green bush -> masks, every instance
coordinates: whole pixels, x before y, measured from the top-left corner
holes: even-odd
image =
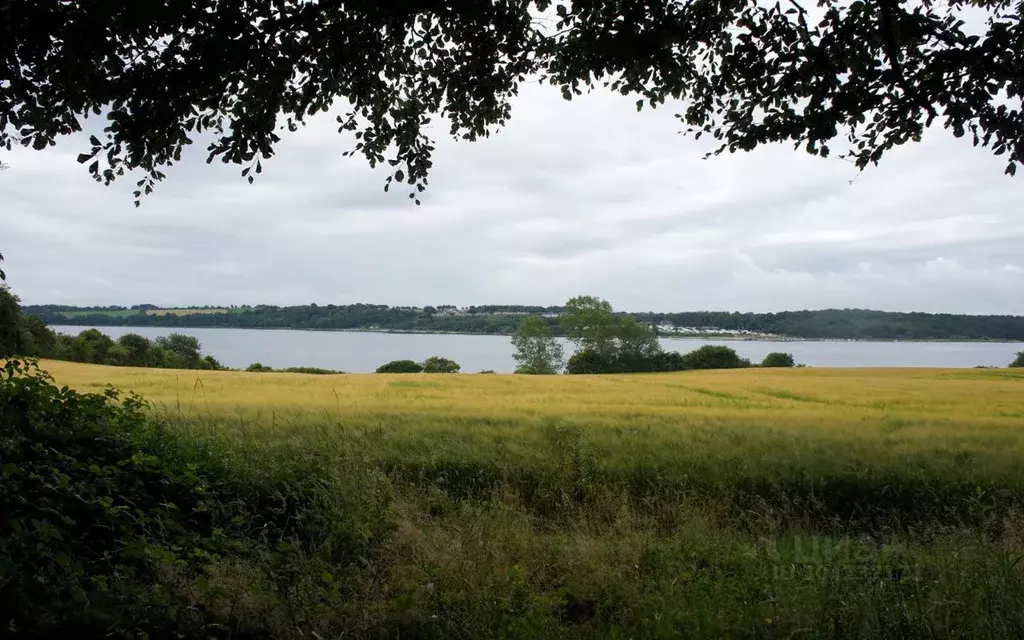
[[[281,370],[281,371],[287,373],[296,373],[320,375],[332,375],[345,373],[344,371],[312,367],[289,367]]]
[[[740,358],[734,349],[719,345],[705,345],[698,349],[688,353],[683,356],[688,369],[720,369],[741,368],[751,366],[749,360]]]
[[[1007,366],[1013,368],[1024,367],[1024,351],[1022,351],[1017,353],[1016,359]]]
[[[433,356],[426,359],[422,365],[422,369],[424,373],[458,373],[461,368],[456,362],[450,359],[436,356]]]
[[[422,373],[424,369],[422,365],[412,360],[396,360],[387,363],[377,368],[376,373]]]
[[[272,372],[275,370],[273,368],[262,364],[263,363],[255,362],[251,364],[246,368],[246,372]]]
[[[302,584],[314,601],[338,590],[328,577],[363,557],[390,529],[388,484],[377,474],[355,471],[354,464],[330,465],[320,455],[280,449],[235,450],[219,440],[176,432],[147,417],[142,400],[109,390],[103,394],[84,394],[55,386],[46,374],[16,361],[7,362],[0,376],[0,526],[0,629],[16,637],[209,637],[219,629],[236,629],[231,637],[245,637],[248,624],[262,630],[274,628],[273,617],[292,604],[283,601]],[[225,576],[243,570],[246,579],[224,584]],[[237,600],[261,604],[235,608]]]
[[[790,353],[773,352],[766,355],[760,366],[773,368],[790,367],[795,367],[795,362],[794,358]]]

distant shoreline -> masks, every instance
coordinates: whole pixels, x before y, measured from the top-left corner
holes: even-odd
[[[428,335],[453,335],[510,337],[509,333],[400,329],[358,328],[322,328],[260,327],[190,326],[135,325],[117,324],[100,324],[50,323],[51,328],[64,327],[92,327],[121,328],[130,331],[141,329],[159,329],[174,333],[187,333],[189,329],[222,330],[280,331],[365,333]],[[734,342],[761,342],[784,343],[790,342],[867,343],[982,343],[1005,344],[1024,344],[1024,341],[978,338],[885,339],[881,338],[808,338],[785,336],[758,336],[723,334],[690,334],[684,335],[659,333],[658,338],[672,340],[718,340]]]

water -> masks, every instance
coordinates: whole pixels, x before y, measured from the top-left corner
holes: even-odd
[[[223,364],[233,368],[244,368],[255,361],[273,367],[310,366],[354,372],[372,372],[383,363],[398,359],[421,361],[435,355],[453,359],[461,365],[464,372],[487,370],[510,373],[516,368],[508,336],[423,334],[203,328],[95,327],[115,339],[125,333],[137,333],[150,338],[176,332],[195,336],[202,344],[204,354],[211,354]],[[816,367],[943,367],[1006,366],[1023,347],[1024,343],[954,342],[840,342],[818,341],[776,342],[679,338],[665,338],[660,341],[665,349],[686,353],[709,343],[731,346],[742,356],[758,363],[769,351],[791,352],[798,363]],[[58,332],[76,334],[90,327],[80,326],[56,326]]]

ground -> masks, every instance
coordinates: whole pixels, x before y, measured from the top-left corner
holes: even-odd
[[[428,637],[663,637],[672,636],[813,637],[1013,637],[1024,633],[1024,401],[1024,373],[1007,370],[853,369],[732,370],[620,376],[406,375],[316,375],[152,370],[43,362],[59,382],[87,391],[110,384],[142,394],[160,419],[195,434],[217,434],[246,449],[310,452],[352,476],[352,493],[390,505],[374,517],[387,521],[390,533],[344,573],[344,592],[335,603],[310,598],[306,617],[321,635]],[[270,628],[284,628],[266,594],[251,594],[245,616]]]

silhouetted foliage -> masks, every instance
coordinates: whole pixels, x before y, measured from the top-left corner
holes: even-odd
[[[1011,362],[1008,366],[1012,368],[1024,367],[1024,351],[1022,351],[1017,353],[1017,356],[1015,360]]]
[[[799,3],[569,1],[552,8],[551,0],[408,4],[394,1],[331,4],[261,0],[236,3],[197,0],[172,10],[145,2],[126,12],[116,3],[9,1],[4,4],[5,43],[11,63],[0,66],[0,144],[46,149],[59,137],[83,130],[83,116],[104,111],[108,122],[78,159],[97,180],[107,183],[132,170],[144,172],[135,197],[148,193],[188,145],[209,132],[208,159],[243,165],[242,175],[252,182],[276,147],[283,129],[296,130],[307,118],[336,104],[350,105],[337,119],[338,131],[355,135],[349,155],[359,153],[372,167],[388,163],[386,185],[407,184],[411,199],[425,188],[435,145],[428,132],[439,128],[460,139],[475,140],[508,122],[512,98],[526,78],[537,78],[570,100],[597,85],[636,99],[637,109],[679,103],[677,118],[696,137],[706,134],[716,141],[715,153],[750,150],[768,143],[784,142],[814,155],[831,156],[833,140],[842,141],[836,152],[862,168],[877,162],[891,148],[920,139],[928,125],[937,124],[1005,157],[1010,175],[1024,159],[1024,123],[1018,106],[1024,87],[1019,67],[1024,48],[1020,6],[1007,0],[932,2],[853,2],[821,0],[810,16]],[[434,115],[449,121],[437,128]]]
[[[760,366],[765,367],[795,367],[795,360],[791,353],[773,352],[765,356]]]

